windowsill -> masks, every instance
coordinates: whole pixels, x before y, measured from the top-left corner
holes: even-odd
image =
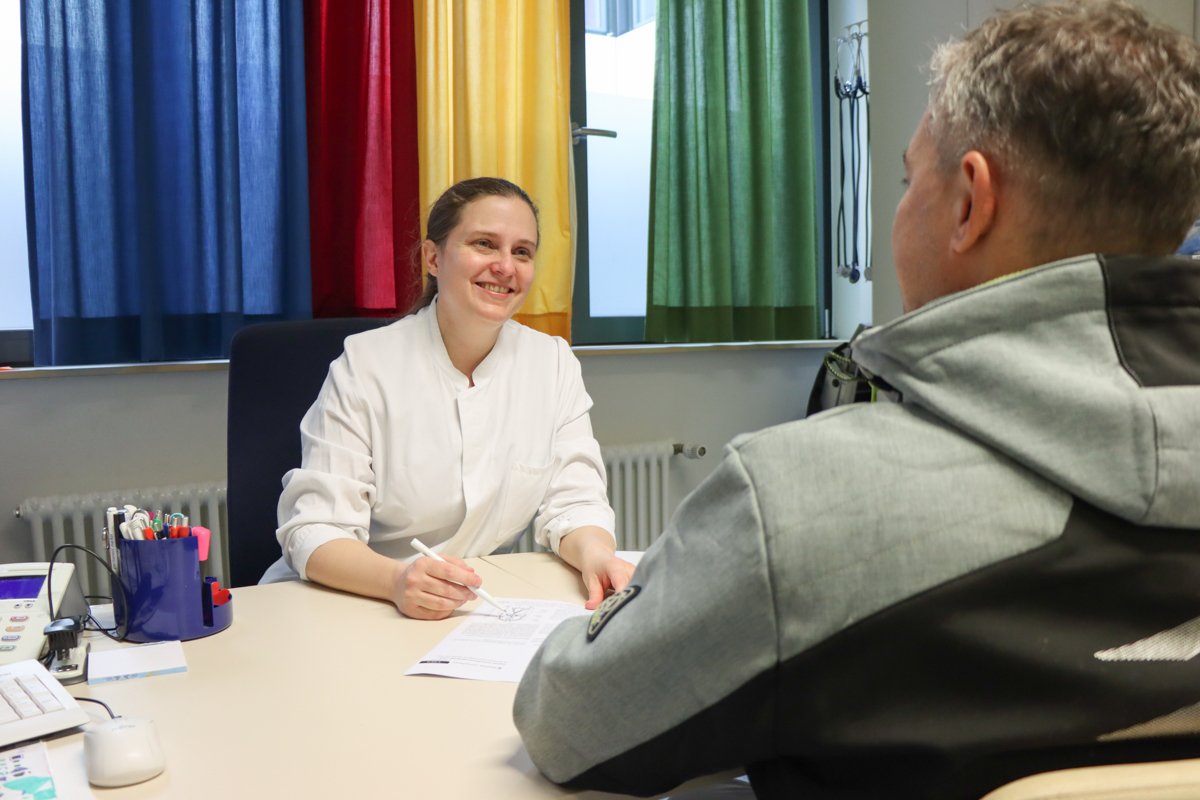
[[[587,345],[576,345],[571,348],[580,357],[659,354],[664,353],[693,353],[729,351],[795,350],[829,350],[840,344],[842,340],[795,340],[785,341],[722,343]],[[0,368],[0,380],[100,376],[177,372],[197,372],[226,370],[229,363],[225,358],[212,360],[50,367]]]
[[[214,360],[142,363],[47,367],[33,367],[0,369],[0,380],[31,378],[61,378],[70,377],[107,376],[125,374],[214,371],[227,369],[228,361],[224,359]]]
[[[839,345],[842,340],[804,340],[700,343],[576,345],[571,346],[577,356],[647,354],[696,352],[813,349],[829,350]]]

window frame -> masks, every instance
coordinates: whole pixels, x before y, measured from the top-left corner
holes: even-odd
[[[32,356],[33,350],[31,329],[11,329],[9,330],[0,330],[0,366],[21,367],[28,367],[33,366]]]
[[[813,68],[811,72],[816,128],[814,135],[819,172],[817,205],[818,211],[817,242],[818,264],[822,265],[817,271],[817,300],[820,305],[821,337],[828,340],[832,332],[833,281],[830,233],[832,222],[832,178],[830,172],[830,111],[826,96],[831,77],[828,27],[829,23],[828,0],[805,0],[812,24],[809,28],[809,45]],[[572,343],[578,345],[645,344],[645,316],[592,317],[590,311],[590,261],[588,249],[588,212],[587,137],[572,146],[576,207],[574,288],[572,302]],[[570,0],[570,116],[573,124],[587,127],[585,25],[584,0]],[[645,288],[648,293],[648,271]]]
[[[590,262],[588,250],[588,204],[587,137],[582,137],[572,148],[575,188],[576,215],[575,240],[575,271],[572,301],[572,344],[619,344],[644,343],[645,316],[592,317],[590,311]],[[586,40],[584,0],[570,0],[570,116],[573,123],[586,128],[587,113],[586,94]]]

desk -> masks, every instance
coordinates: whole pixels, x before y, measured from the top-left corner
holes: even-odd
[[[82,735],[76,732],[47,742],[59,796],[137,800],[141,798],[344,798],[403,797],[415,800],[578,798],[597,800],[619,796],[593,792],[571,793],[543,779],[528,759],[510,718],[515,685],[401,674],[451,631],[462,615],[434,623],[401,617],[391,605],[298,582],[235,589],[234,625],[217,635],[184,643],[188,672],[94,686],[80,684],[69,688],[76,697],[92,696],[108,702],[118,714],[154,718],[167,756],[167,772],[143,784],[117,789],[89,787],[83,767]],[[1035,776],[996,790],[987,800],[1050,800],[1110,798],[1178,800],[1195,797],[1200,781],[1200,760],[1172,764],[1105,767]],[[469,560],[495,595],[584,602],[578,575],[548,553],[491,556]],[[85,702],[87,711],[103,718],[103,709]]]
[[[75,696],[105,700],[117,714],[154,719],[168,760],[165,773],[142,784],[113,790],[88,786],[83,766],[82,734],[76,733],[47,742],[52,766],[61,797],[174,798],[229,800],[252,797],[301,798],[402,796],[408,798],[613,798],[609,793],[571,793],[542,778],[527,757],[511,719],[516,684],[402,675],[406,669],[450,632],[463,615],[437,622],[405,619],[388,603],[345,594],[307,583],[293,582],[234,589],[234,622],[225,632],[184,643],[188,672],[93,686],[81,684],[69,688]],[[576,573],[549,553],[529,553],[469,559],[494,595],[584,602],[583,587]],[[106,716],[100,706],[82,704],[93,716]]]

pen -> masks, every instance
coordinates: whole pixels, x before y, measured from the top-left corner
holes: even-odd
[[[475,595],[489,603],[505,613],[510,612],[507,608],[499,603],[487,592],[482,587],[476,588],[467,586]],[[414,548],[424,555],[440,562],[446,563],[442,557],[415,538],[409,539]]]
[[[116,507],[108,507],[106,511],[106,527],[104,541],[109,564],[114,572],[119,572],[119,548],[116,539],[122,535],[118,527],[118,523],[124,520],[125,514],[123,510]]]

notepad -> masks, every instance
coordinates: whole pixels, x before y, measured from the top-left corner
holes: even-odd
[[[4,750],[0,754],[0,797],[33,798],[37,800],[54,800],[59,797],[52,777],[46,745],[39,741]]]
[[[187,667],[181,641],[167,641],[91,652],[88,664],[88,684],[94,684],[185,672]]]

